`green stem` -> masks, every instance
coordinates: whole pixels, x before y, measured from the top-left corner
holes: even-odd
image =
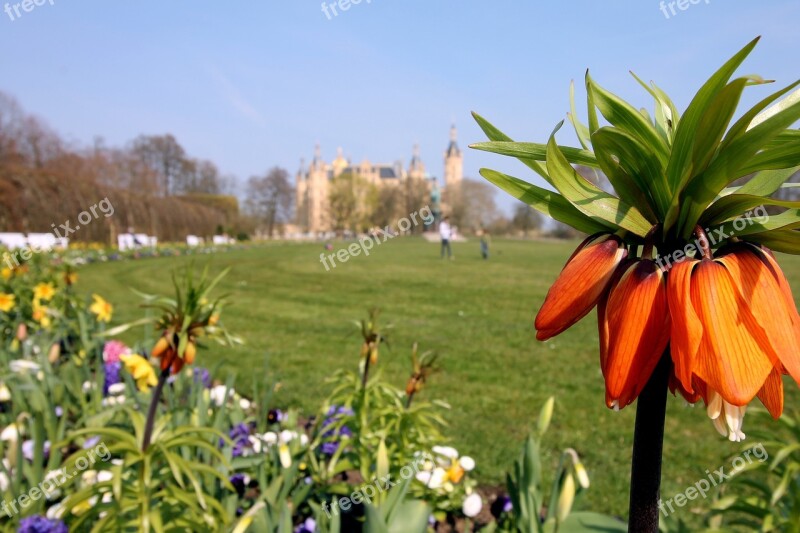
[[[142,447],[142,451],[147,451],[151,441],[153,428],[154,423],[163,389],[170,372],[169,366],[159,374],[158,383],[154,389],[149,408],[145,426]]]
[[[629,526],[629,533],[659,533],[659,511],[661,472],[664,430],[671,359],[668,348],[638,399],[634,436],[630,493]]]
[[[46,434],[43,416],[35,416],[32,430],[34,439],[34,448],[33,461],[34,479],[41,481],[44,479],[44,450]],[[35,507],[36,512],[41,512],[44,508],[44,499],[36,500]]]

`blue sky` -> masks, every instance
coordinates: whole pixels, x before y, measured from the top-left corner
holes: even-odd
[[[520,163],[466,149],[466,144],[484,139],[468,113],[474,109],[519,140],[544,141],[568,109],[568,82],[582,79],[587,67],[600,84],[644,107],[652,103],[627,72],[633,70],[646,80],[656,80],[683,109],[699,85],[725,60],[758,34],[764,38],[743,69],[788,84],[798,76],[798,45],[800,41],[800,3],[796,0],[703,0],[667,18],[656,0],[542,2],[502,0],[479,2],[440,0],[366,0],[330,19],[322,12],[320,0],[270,0],[262,2],[153,1],[51,0],[14,20],[0,12],[0,89],[15,96],[26,110],[44,118],[59,134],[81,146],[101,135],[110,145],[122,145],[139,134],[173,133],[192,156],[207,158],[242,179],[278,164],[295,173],[301,157],[310,158],[317,140],[329,160],[340,145],[355,162],[367,157],[374,162],[409,161],[413,144],[418,142],[430,173],[442,177],[442,159],[451,120],[459,126],[467,176],[478,177],[478,169],[487,166],[537,181]],[[771,88],[754,88],[744,102],[752,103]],[[567,131],[560,136],[561,143],[575,142]]]

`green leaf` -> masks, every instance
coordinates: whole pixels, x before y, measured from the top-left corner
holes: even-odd
[[[744,175],[742,169],[748,162],[767,142],[800,118],[800,101],[769,118],[744,134],[730,144],[724,151],[720,151],[707,170],[687,188],[683,197],[685,201],[682,217],[682,234],[688,235],[699,219],[702,212],[728,184]]]
[[[710,163],[724,135],[740,101],[743,90],[748,84],[749,78],[739,78],[724,87],[711,101],[702,116],[695,134],[691,157],[692,173],[696,175],[704,170]]]
[[[671,146],[674,138],[675,126],[680,116],[676,107],[668,95],[653,83],[649,86],[634,73],[630,72],[632,76],[636,79],[645,90],[652,95],[656,102],[655,109],[655,113],[656,129],[668,145]]]
[[[648,233],[652,226],[642,215],[638,210],[596,187],[581,176],[573,169],[556,144],[554,132],[548,144],[547,157],[547,168],[555,186],[563,196],[579,210],[588,216],[612,225],[616,225],[636,235],[643,237]]]
[[[582,124],[578,118],[575,102],[575,86],[574,81],[571,81],[570,86],[570,112],[568,116],[575,130],[576,134],[583,149],[590,150],[591,136],[588,126]]]
[[[490,123],[478,114],[474,112],[472,114],[479,126],[491,141],[503,141],[512,142],[513,140]],[[545,167],[541,162],[527,159],[520,160],[527,166],[533,170],[552,185],[552,182]]]
[[[556,220],[588,234],[617,231],[618,227],[587,216],[568,201],[562,196],[555,192],[547,190],[514,177],[488,169],[481,169],[479,174],[487,180],[514,197]]]
[[[628,531],[626,525],[617,519],[612,517],[595,513],[585,512],[578,512],[570,515],[565,521],[558,525],[557,532],[560,533],[624,533]],[[549,532],[555,533],[556,529],[550,529]]]
[[[613,125],[623,130],[639,140],[654,151],[655,155],[666,165],[669,155],[669,149],[664,139],[660,136],[651,122],[632,106],[620,98],[604,89],[594,82],[587,74],[588,89],[592,94],[593,101],[604,117]]]
[[[798,172],[800,172],[800,166],[775,170],[769,170],[763,171],[754,176],[745,184],[736,191],[740,194],[749,194],[761,196],[767,196],[772,194],[778,190],[782,184],[793,177]]]
[[[800,208],[800,201],[785,201],[754,195],[736,193],[723,197],[718,200],[707,209],[700,220],[700,225],[704,227],[709,224],[720,224],[725,221],[734,217],[741,217],[746,215],[750,211],[760,206],[764,206],[769,205],[796,209]],[[754,214],[744,218],[760,217]]]
[[[766,148],[754,156],[739,172],[744,175],[764,170],[784,169],[800,166],[800,138],[771,148]]]
[[[547,146],[539,143],[504,141],[493,141],[473,144],[469,148],[495,153],[502,155],[514,157],[521,160],[526,159],[534,161],[546,161]],[[599,166],[595,154],[589,151],[570,147],[559,146],[559,148],[570,163],[595,167]]]
[[[747,240],[759,243],[775,251],[796,255],[800,255],[800,231],[792,230],[780,230],[776,231],[771,231],[763,233],[758,233],[747,236]]]
[[[763,112],[768,106],[781,97],[800,84],[800,79],[789,86],[774,93],[762,100],[752,108],[745,113],[729,130],[720,146],[720,150],[726,148],[729,144],[737,139],[749,129],[753,127],[755,121],[763,121],[764,117]],[[770,114],[773,110],[770,108]]]
[[[597,131],[592,137],[592,141],[596,148],[596,155],[603,171],[622,200],[629,204],[639,206],[644,216],[654,224],[658,221],[656,211],[663,213],[670,201],[663,176],[663,168],[655,156],[633,137],[623,131],[616,128],[605,127]]]
[[[712,232],[720,228],[727,237],[739,236],[747,236],[745,240],[751,240],[752,235],[767,232],[791,230],[800,227],[800,209],[790,209],[778,215],[769,216],[764,222],[760,222],[754,218],[737,220],[711,226]]]
[[[732,75],[754,48],[759,38],[752,41],[721,67],[703,86],[695,96],[677,125],[666,175],[672,191],[680,194],[694,174],[693,159],[696,133],[709,106],[718,94],[726,85]],[[665,221],[665,229],[669,230],[677,221],[679,212],[679,198],[676,193]]]

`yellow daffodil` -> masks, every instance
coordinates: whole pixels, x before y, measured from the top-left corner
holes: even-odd
[[[92,313],[96,315],[98,321],[105,322],[110,322],[113,311],[113,306],[99,295],[95,294],[93,296],[94,301],[89,308]]]
[[[55,286],[50,282],[39,282],[34,288],[34,299],[40,301],[47,302],[51,300],[54,296],[56,292]]]
[[[0,270],[0,278],[1,276],[3,280],[9,280],[13,275],[13,271],[11,268],[5,267]]]
[[[0,293],[0,311],[7,313],[13,309],[15,305],[15,295],[6,293]]]
[[[121,354],[120,358],[126,369],[133,377],[136,381],[138,389],[143,392],[147,392],[151,386],[155,386],[158,382],[154,368],[147,359],[137,354]]]

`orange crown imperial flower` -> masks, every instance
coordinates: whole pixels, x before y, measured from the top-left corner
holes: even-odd
[[[562,333],[588,314],[598,303],[609,285],[616,269],[628,254],[620,238],[610,234],[600,234],[587,238],[574,253],[549,291],[543,305],[535,319],[538,340],[543,341]]]
[[[676,377],[685,396],[695,394],[703,398],[718,430],[732,440],[742,440],[741,423],[747,405],[757,396],[775,418],[779,418],[783,410],[783,386],[781,375],[787,372],[800,384],[800,321],[788,283],[768,250],[746,243],[738,243],[720,251],[715,258],[690,259],[674,265],[669,274],[669,307],[674,320],[672,327],[672,355]]]
[[[621,409],[637,400],[651,382],[656,390],[669,388],[693,403],[703,399],[716,428],[733,440],[743,439],[742,422],[746,406],[757,396],[775,418],[783,412],[783,374],[788,374],[800,385],[800,318],[788,283],[769,249],[800,256],[800,203],[777,194],[800,168],[797,122],[800,118],[800,80],[770,94],[742,114],[736,110],[745,90],[772,82],[755,75],[733,76],[758,43],[756,38],[721,66],[700,88],[683,114],[663,90],[634,76],[655,103],[652,113],[628,102],[598,84],[587,72],[585,78],[588,123],[582,122],[576,111],[574,84],[570,91],[570,111],[567,116],[581,147],[558,145],[557,136],[565,121],[557,126],[546,143],[518,142],[477,114],[473,115],[489,141],[470,145],[476,149],[517,158],[549,185],[544,187],[487,168],[479,171],[484,178],[537,210],[591,237],[579,246],[550,289],[535,319],[538,340],[547,340],[567,330],[597,306],[601,365],[609,408]],[[663,418],[663,406],[648,399],[642,417],[651,412]]]

